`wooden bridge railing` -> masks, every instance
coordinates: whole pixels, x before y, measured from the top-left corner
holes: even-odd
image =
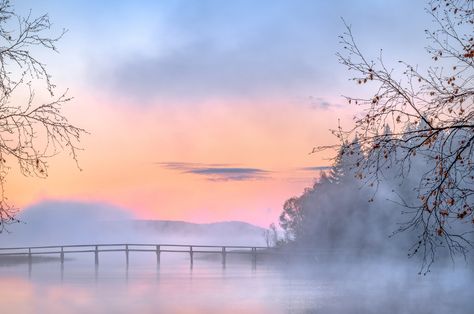
[[[255,265],[259,254],[275,254],[269,248],[258,246],[227,246],[205,245],[162,244],[133,244],[125,243],[123,244],[91,244],[69,245],[47,246],[11,247],[0,248],[0,256],[28,256],[30,264],[34,255],[58,255],[62,264],[64,264],[66,254],[83,253],[93,253],[95,258],[95,264],[99,265],[99,253],[110,252],[125,252],[125,259],[127,266],[129,263],[129,252],[155,252],[157,264],[160,264],[161,253],[180,253],[189,254],[190,264],[193,265],[194,261],[194,254],[221,254],[222,266],[226,266],[226,258],[228,254],[251,254],[253,265]]]

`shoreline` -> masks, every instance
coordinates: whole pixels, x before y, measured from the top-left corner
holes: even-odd
[[[53,262],[59,262],[61,258],[57,257],[45,256],[32,256],[31,259],[26,255],[12,255],[10,256],[0,256],[0,267],[8,267],[31,263],[32,264],[46,263]]]

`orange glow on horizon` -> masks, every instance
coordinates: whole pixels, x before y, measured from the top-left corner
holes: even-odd
[[[65,156],[55,157],[51,160],[48,179],[26,178],[13,175],[15,167],[11,171],[6,188],[12,202],[21,207],[25,207],[41,200],[49,199],[99,201],[127,208],[140,218],[183,220],[199,222],[230,220],[241,220],[265,226],[276,220],[285,200],[303,192],[304,187],[309,186],[318,172],[310,173],[298,170],[305,167],[330,164],[326,156],[308,154],[315,145],[334,143],[335,139],[328,130],[335,125],[338,117],[348,115],[340,110],[316,110],[303,106],[295,109],[295,104],[290,102],[240,103],[207,102],[190,107],[186,104],[172,104],[143,108],[105,98],[93,98],[80,94],[66,112],[75,123],[92,133],[84,138],[81,144],[85,149],[79,156],[82,172],[77,170],[73,161]],[[163,168],[158,162],[182,162],[212,164],[227,164],[240,167],[257,168],[269,171],[266,178],[237,181],[212,181],[204,176]]]

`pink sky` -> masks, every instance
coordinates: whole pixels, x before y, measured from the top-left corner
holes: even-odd
[[[91,134],[84,137],[81,145],[86,149],[80,153],[80,172],[75,166],[74,162],[64,155],[56,157],[50,162],[49,178],[45,179],[27,178],[13,175],[9,177],[8,190],[16,204],[22,207],[47,199],[98,201],[109,203],[130,209],[140,218],[183,220],[202,222],[229,220],[242,220],[265,226],[276,220],[285,200],[294,195],[298,195],[319,175],[319,171],[310,171],[302,168],[330,164],[327,154],[309,155],[313,145],[331,143],[335,140],[328,130],[340,116],[345,116],[346,112],[335,109],[316,110],[308,106],[298,110],[292,110],[293,104],[289,102],[248,103],[216,102],[203,103],[196,107],[179,110],[172,106],[160,107],[151,107],[146,110],[135,110],[125,104],[110,103],[110,99],[78,96],[66,111],[74,122],[86,128]],[[240,178],[218,175],[189,173],[188,167],[200,169],[256,168],[265,171],[262,175]],[[183,163],[180,168],[171,169],[167,163]]]
[[[49,12],[54,23],[53,32],[64,27],[70,30],[59,44],[60,54],[39,54],[47,64],[59,90],[68,88],[74,99],[64,110],[72,122],[90,132],[80,143],[84,149],[79,156],[81,172],[67,155],[56,156],[51,161],[47,180],[19,176],[13,165],[6,186],[10,201],[22,208],[43,200],[55,199],[104,202],[127,208],[140,218],[173,219],[199,222],[241,220],[264,226],[276,221],[286,199],[301,194],[321,172],[303,168],[331,165],[330,153],[308,155],[314,146],[337,143],[328,130],[337,127],[339,119],[346,127],[358,109],[345,103],[342,94],[355,94],[355,84],[347,80],[349,74],[338,62],[334,52],[340,50],[337,36],[344,31],[340,16],[355,24],[362,48],[378,57],[378,48],[386,48],[386,58],[406,56],[409,62],[417,63],[423,53],[423,27],[426,23],[422,6],[417,7],[409,0],[382,5],[376,0],[357,2],[282,1],[190,2],[177,0],[168,2],[146,1],[89,2],[87,6],[80,3],[50,0],[42,2],[28,1],[17,4],[20,11]],[[408,52],[401,47],[413,47]]]

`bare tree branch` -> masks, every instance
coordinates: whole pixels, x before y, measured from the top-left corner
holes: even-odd
[[[359,48],[350,26],[344,22],[347,31],[339,38],[344,50],[337,54],[340,63],[356,74],[352,79],[361,86],[369,84],[377,91],[368,98],[345,97],[349,103],[360,105],[363,111],[355,119],[355,126],[349,130],[338,129],[332,132],[342,141],[346,154],[352,150],[350,138],[356,137],[364,153],[354,166],[359,169],[359,178],[368,184],[375,185],[383,181],[383,174],[396,168],[401,179],[410,175],[414,161],[422,157],[426,164],[416,189],[417,200],[401,200],[410,219],[399,227],[398,233],[413,229],[418,232],[419,238],[410,251],[410,255],[421,253],[423,257],[423,267],[428,270],[434,259],[438,248],[445,247],[452,254],[465,254],[471,245],[471,234],[474,224],[474,84],[474,0],[431,0],[427,9],[437,27],[435,31],[425,31],[431,44],[426,48],[433,65],[423,73],[415,66],[399,61],[404,70],[400,75],[386,66],[381,55],[375,60],[369,60]],[[314,152],[339,146],[315,147]]]
[[[6,177],[10,168],[10,163],[18,163],[22,175],[46,178],[48,171],[48,159],[62,151],[67,151],[77,164],[78,143],[85,130],[71,124],[61,111],[62,106],[72,99],[66,92],[57,97],[54,93],[56,87],[52,82],[45,64],[40,61],[33,52],[39,49],[49,50],[57,52],[56,44],[67,31],[63,30],[58,36],[51,37],[47,34],[51,27],[51,23],[47,14],[36,17],[32,17],[31,12],[25,17],[18,15],[14,10],[9,0],[0,0],[0,7],[0,232],[4,231],[7,224],[16,222],[15,215],[17,209],[9,203],[5,193]],[[33,86],[42,82],[51,100],[45,102],[36,100],[35,88]],[[21,98],[26,94],[27,98],[23,102]]]

